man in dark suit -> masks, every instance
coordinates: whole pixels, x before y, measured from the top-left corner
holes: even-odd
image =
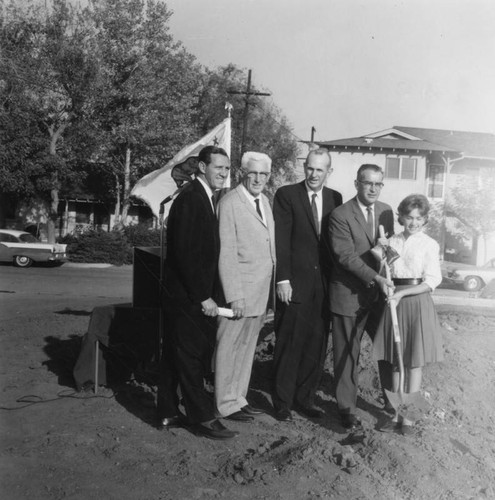
[[[164,270],[166,322],[166,337],[163,343],[163,374],[158,390],[158,415],[163,428],[181,423],[173,371],[169,362],[173,361],[181,390],[188,421],[195,434],[214,439],[229,439],[238,434],[229,430],[216,418],[213,397],[205,390],[204,379],[211,371],[211,359],[216,333],[216,318],[218,311],[216,297],[218,282],[219,235],[213,193],[222,188],[230,170],[230,162],[225,150],[209,145],[199,152],[197,178],[184,188],[172,205],[167,223],[167,252]],[[173,356],[169,356],[172,348]]]
[[[333,326],[332,333],[336,397],[342,424],[345,428],[351,429],[360,425],[356,412],[358,380],[358,367],[362,335],[365,330],[373,339],[383,306],[378,287],[385,293],[388,287],[392,287],[393,283],[378,274],[379,264],[370,251],[375,245],[379,236],[378,225],[383,225],[388,236],[392,235],[394,222],[392,209],[389,205],[377,201],[383,186],[383,171],[377,165],[365,164],[359,168],[355,182],[357,195],[339,207],[331,214],[329,226],[329,238],[335,261],[330,280],[330,308],[333,315]],[[389,363],[381,360],[379,367],[382,389],[390,389],[392,369]]]
[[[292,421],[291,407],[310,417],[317,418],[323,415],[314,405],[315,393],[321,378],[328,339],[329,319],[327,296],[327,285],[331,262],[327,232],[320,229],[328,227],[328,218],[331,211],[342,203],[341,194],[324,186],[331,171],[331,159],[326,149],[317,149],[309,153],[304,166],[305,181],[294,185],[284,186],[277,190],[274,201],[274,209],[277,267],[277,296],[279,301],[275,323],[276,340],[274,355],[274,382],[273,401],[277,420]]]

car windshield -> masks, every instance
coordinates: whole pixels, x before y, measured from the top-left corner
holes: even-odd
[[[39,242],[37,238],[30,234],[26,234],[21,234],[19,237],[20,241],[26,243],[37,243]]]

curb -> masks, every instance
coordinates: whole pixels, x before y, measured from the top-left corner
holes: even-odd
[[[453,305],[458,306],[471,307],[495,310],[495,299],[474,298],[464,297],[447,296],[437,295],[433,295],[432,297],[435,305]]]
[[[104,268],[113,267],[113,265],[112,264],[102,263],[80,263],[66,262],[63,267],[82,268]]]

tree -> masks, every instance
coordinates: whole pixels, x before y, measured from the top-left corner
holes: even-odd
[[[488,238],[495,230],[495,198],[493,194],[495,191],[495,178],[493,175],[484,177],[482,183],[475,177],[464,175],[458,181],[456,187],[452,189],[450,198],[447,204],[447,213],[454,216],[462,223],[473,231],[473,240],[477,243],[480,236],[484,239],[484,260],[487,260],[487,242]]]
[[[144,3],[139,0],[105,0],[91,2],[90,10],[97,27],[96,41],[99,48],[99,63],[101,70],[101,78],[94,110],[94,120],[100,133],[100,146],[96,155],[97,162],[110,166],[115,179],[116,213],[119,213],[121,191],[123,195],[122,221],[125,225],[127,212],[130,202],[129,196],[133,182],[146,173],[163,165],[182,145],[193,137],[196,130],[194,111],[199,77],[199,68],[192,55],[188,54],[180,44],[174,42],[169,32],[168,21],[171,14],[164,3],[150,0]]]
[[[72,173],[68,160],[70,145],[66,140],[69,128],[83,116],[87,99],[91,94],[96,68],[87,46],[88,38],[87,28],[75,11],[62,0],[53,0],[51,12],[29,1],[20,7],[12,4],[6,7],[1,36],[2,52],[1,64],[5,84],[2,93],[4,105],[2,110],[3,118],[1,124],[6,128],[5,121],[13,117],[19,130],[23,123],[28,124],[34,139],[29,149],[36,148],[36,154],[26,166],[36,165],[36,194],[48,203],[48,240],[55,242],[55,222],[58,216],[59,193],[61,185]],[[4,153],[11,157],[14,150],[21,144],[20,140],[14,139]],[[6,167],[12,173],[18,162],[8,162]],[[25,163],[30,155],[22,155]],[[29,167],[24,173],[30,176]],[[18,190],[13,184],[10,189]],[[40,149],[40,141],[45,144]]]

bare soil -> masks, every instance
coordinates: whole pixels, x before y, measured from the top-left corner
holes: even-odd
[[[293,423],[280,423],[272,417],[269,390],[273,340],[272,325],[268,322],[261,334],[252,379],[251,402],[268,412],[251,423],[227,423],[241,434],[233,441],[219,442],[197,437],[184,428],[159,431],[155,426],[153,378],[148,371],[98,394],[75,392],[72,372],[82,337],[86,333],[91,307],[83,295],[68,308],[66,297],[36,307],[12,309],[15,303],[10,296],[8,312],[4,307],[0,324],[1,441],[1,499],[9,499],[242,499],[495,499],[495,314],[445,306],[439,309],[445,347],[445,362],[426,367],[423,394],[428,404],[412,436],[379,433],[375,428],[384,415],[381,409],[375,365],[370,358],[370,342],[363,342],[359,411],[365,430],[364,439],[355,444],[339,423],[333,394],[330,355],[318,395],[319,406],[327,413],[323,420],[311,420],[297,414]],[[4,296],[17,291],[14,280],[0,284]]]

